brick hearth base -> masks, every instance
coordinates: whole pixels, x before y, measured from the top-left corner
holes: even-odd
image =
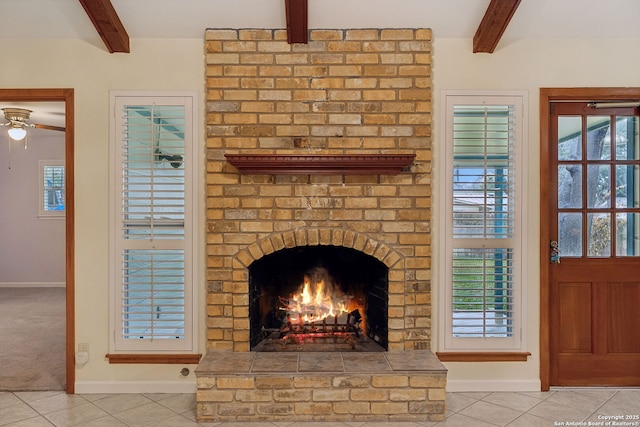
[[[197,417],[199,422],[214,421],[436,421],[444,420],[445,404],[446,369],[430,350],[418,351],[374,352],[245,352],[209,351],[195,371],[197,382]]]

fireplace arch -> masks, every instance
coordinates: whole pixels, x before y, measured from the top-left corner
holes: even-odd
[[[249,268],[253,262],[281,250],[307,246],[332,246],[350,249],[361,252],[377,260],[388,268],[388,350],[404,350],[405,327],[405,315],[411,311],[406,308],[411,301],[405,301],[405,288],[408,278],[405,269],[405,257],[400,253],[383,242],[378,241],[367,235],[351,230],[324,228],[303,228],[271,234],[244,248],[233,256],[232,279],[227,287],[233,292],[229,301],[233,315],[233,322],[228,324],[229,328],[221,333],[228,333],[233,338],[233,351],[249,351],[251,338],[250,309]]]
[[[397,263],[403,258],[399,253],[385,244],[361,233],[351,230],[324,228],[301,228],[272,234],[248,246],[236,254],[234,258],[241,264],[242,268],[247,268],[255,261],[267,255],[282,249],[303,246],[327,245],[340,246],[357,250],[372,256],[382,262],[390,269],[395,268]]]

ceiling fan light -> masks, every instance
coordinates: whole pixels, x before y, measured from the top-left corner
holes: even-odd
[[[26,134],[27,133],[25,129],[21,127],[11,127],[8,131],[10,138],[16,141],[19,141],[25,138]]]

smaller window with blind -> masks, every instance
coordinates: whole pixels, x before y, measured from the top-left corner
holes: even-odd
[[[445,99],[446,110],[445,127],[447,148],[442,162],[448,166],[442,190],[446,197],[442,218],[446,218],[445,256],[442,276],[445,287],[443,306],[447,309],[443,312],[442,351],[475,351],[518,350],[522,348],[523,312],[521,300],[525,278],[522,274],[523,228],[522,193],[524,174],[522,170],[524,114],[525,96],[477,96],[446,94]]]
[[[41,160],[39,163],[39,209],[38,216],[46,218],[61,218],[65,216],[65,171],[64,162],[60,160]]]

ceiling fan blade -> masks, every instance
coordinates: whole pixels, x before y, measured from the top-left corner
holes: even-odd
[[[34,124],[33,126],[38,129],[52,130],[59,131],[65,131],[65,128],[63,127],[55,126],[51,125],[39,124]]]

